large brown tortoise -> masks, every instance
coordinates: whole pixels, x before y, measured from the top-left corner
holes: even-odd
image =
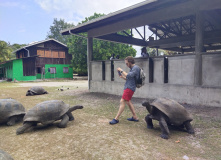
[[[16,122],[21,121],[25,114],[25,109],[21,103],[14,99],[0,99],[0,124],[6,123],[7,125],[11,126],[15,124]]]
[[[189,134],[194,134],[194,130],[191,124],[190,123],[192,120],[191,116],[189,114],[185,108],[177,102],[171,99],[165,98],[158,98],[151,103],[151,104],[147,101],[143,102],[142,105],[145,106],[149,113],[145,118],[145,120],[147,124],[147,128],[152,129],[153,127],[152,119],[160,121],[159,122],[159,123],[161,130],[161,138],[168,139],[169,135],[169,132],[168,125],[172,125],[177,126],[184,128],[184,126]]]
[[[33,86],[35,87],[31,87],[26,93],[26,96],[31,96],[44,94],[48,94],[47,90],[46,92],[45,89],[43,87],[37,86]]]
[[[23,122],[23,126],[17,129],[16,132],[17,135],[20,134],[24,133],[25,131],[33,126],[36,126],[38,122],[39,123],[46,125],[52,124],[54,121],[61,120],[58,125],[58,127],[63,128],[65,128],[67,125],[68,121],[70,121],[74,120],[74,118],[71,112],[77,109],[81,109],[84,107],[80,105],[72,106],[74,107],[69,107],[69,105],[60,100],[51,100],[49,101],[45,101],[41,103],[38,104],[29,110],[27,112],[24,117]]]

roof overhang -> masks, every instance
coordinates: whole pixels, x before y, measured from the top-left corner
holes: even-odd
[[[166,25],[172,21],[175,23],[179,18],[188,17],[188,16],[193,17],[195,16],[196,12],[206,12],[216,10],[221,10],[221,0],[213,0],[212,2],[209,0],[153,0],[148,0],[132,6],[121,10],[96,19],[79,25],[72,28],[66,29],[61,31],[62,35],[75,34],[83,33],[87,32],[88,37],[90,37],[114,42],[123,43],[141,46],[147,46],[151,44],[153,47],[157,42],[160,49],[161,45],[161,41],[150,42],[143,38],[139,39],[131,36],[125,36],[117,34],[118,32],[127,30],[128,29],[133,29],[139,27],[149,25],[154,33],[154,27],[158,27],[158,37],[161,33],[159,31],[166,32],[163,28],[158,25],[162,23]],[[217,27],[209,31],[219,33],[221,30],[221,18],[219,21],[219,18],[215,19],[207,15],[207,18],[209,18],[211,23]],[[171,33],[166,38],[170,39],[171,38],[179,38],[182,42],[183,36],[192,38],[196,34],[193,32],[186,35],[182,35],[170,36],[175,33],[171,30],[170,31]],[[220,35],[217,35],[212,41],[218,40],[219,41]],[[180,45],[190,45],[185,42]],[[174,42],[175,45],[169,48],[178,47]],[[207,37],[211,40],[213,38]],[[194,40],[194,38],[190,40]]]

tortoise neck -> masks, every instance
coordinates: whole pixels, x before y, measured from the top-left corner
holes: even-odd
[[[77,105],[75,106],[70,107],[68,112],[71,112],[77,109],[82,109],[83,107],[84,106]]]

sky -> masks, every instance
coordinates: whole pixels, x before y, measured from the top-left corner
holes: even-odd
[[[0,40],[8,42],[11,44],[17,43],[20,44],[28,44],[35,41],[40,41],[45,40],[47,35],[50,30],[50,26],[54,24],[53,23],[54,18],[63,19],[67,22],[76,25],[87,17],[91,16],[95,13],[101,13],[108,14],[144,1],[145,0],[0,0]]]

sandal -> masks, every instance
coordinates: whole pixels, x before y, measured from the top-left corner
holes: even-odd
[[[128,121],[140,122],[139,121],[138,119],[134,119],[132,116],[131,118],[127,118]]]
[[[114,119],[108,123],[112,124],[111,125],[119,123],[119,120]]]

